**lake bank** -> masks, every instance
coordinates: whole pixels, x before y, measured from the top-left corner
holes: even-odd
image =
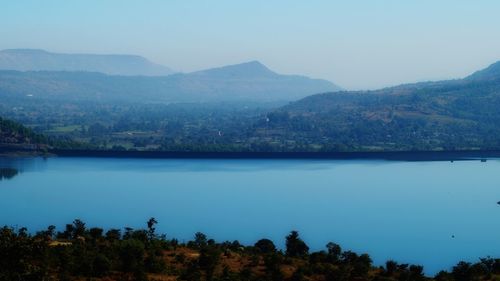
[[[472,160],[479,160],[493,158],[500,158],[500,150],[473,150],[451,151],[377,151],[355,152],[192,152],[170,151],[125,151],[103,150],[80,150],[50,149],[46,151],[24,150],[11,150],[0,147],[0,156],[31,156],[54,157],[83,157],[106,158],[130,158],[159,159],[312,159],[335,160],[361,160],[365,159],[382,160],[409,161],[449,161]]]

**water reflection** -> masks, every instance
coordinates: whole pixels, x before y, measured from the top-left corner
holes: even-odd
[[[0,181],[13,179],[15,177],[19,176],[25,172],[42,171],[46,169],[48,160],[46,158],[36,157],[0,157]]]
[[[0,168],[0,181],[3,180],[9,180],[13,178],[19,174],[19,172],[17,169],[13,168]]]
[[[0,157],[0,181],[10,180],[21,175],[26,172],[41,171],[46,170],[48,160],[46,158],[36,157]]]

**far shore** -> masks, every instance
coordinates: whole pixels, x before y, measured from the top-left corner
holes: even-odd
[[[0,148],[0,156],[7,157],[28,157],[32,156],[53,157],[81,157],[104,158],[128,158],[173,159],[308,159],[331,160],[383,160],[406,161],[450,161],[479,160],[486,161],[487,159],[500,158],[500,150],[473,150],[451,151],[383,151],[361,152],[219,152],[153,151],[124,151],[102,150],[69,150],[53,149],[45,151],[27,150],[16,150],[14,151]]]

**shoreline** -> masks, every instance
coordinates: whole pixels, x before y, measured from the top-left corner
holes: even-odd
[[[388,151],[366,152],[178,152],[156,151],[121,151],[99,150],[71,150],[53,149],[45,151],[21,150],[4,150],[0,149],[0,156],[11,157],[25,157],[29,156],[48,157],[114,158],[173,159],[289,159],[345,160],[378,160],[411,161],[453,161],[476,160],[485,161],[492,158],[500,158],[500,150],[479,150],[457,151]]]

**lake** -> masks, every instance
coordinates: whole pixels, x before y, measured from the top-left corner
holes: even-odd
[[[271,238],[279,247],[284,247],[284,237],[292,230],[297,230],[312,250],[321,250],[330,241],[340,244],[343,249],[369,253],[377,265],[391,258],[399,262],[422,264],[429,275],[448,268],[460,260],[475,261],[487,255],[500,257],[500,179],[500,161],[492,158],[487,161],[417,162],[370,160],[356,160],[184,159],[62,158],[0,158],[0,168],[8,172],[0,179],[0,225],[25,226],[34,231],[43,229],[52,223],[61,229],[76,218],[84,220],[88,226],[145,228],[145,221],[154,216],[159,222],[156,230],[180,241],[191,239],[196,231],[201,231],[218,241],[237,240],[245,244],[252,244],[260,238]]]

